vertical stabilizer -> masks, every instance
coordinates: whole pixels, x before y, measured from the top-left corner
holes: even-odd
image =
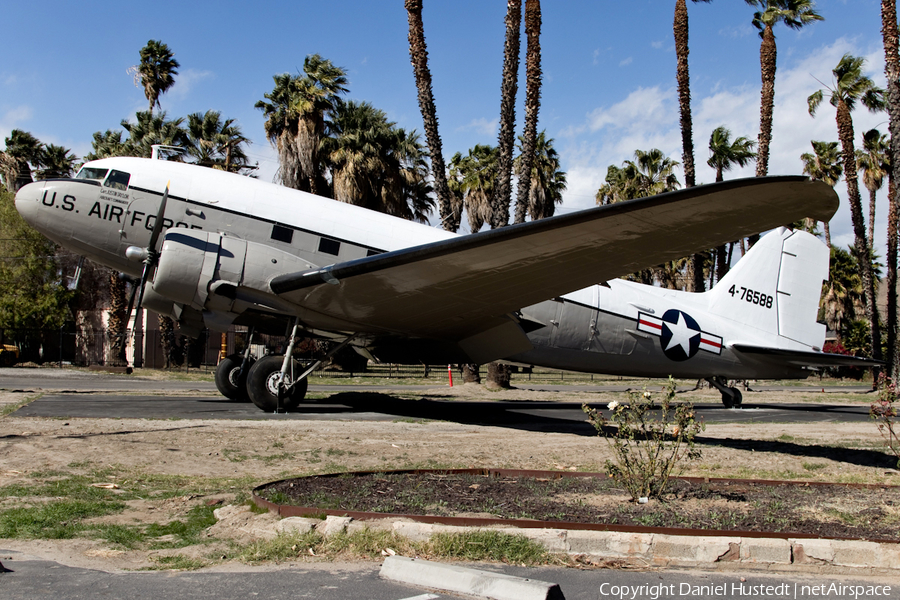
[[[816,322],[822,281],[828,278],[829,253],[827,247],[814,236],[808,233],[780,228],[765,235],[708,294],[709,310],[720,318],[738,323],[747,333],[748,341],[754,338],[766,345],[776,347],[797,347],[797,343],[819,350],[824,342],[825,326]]]

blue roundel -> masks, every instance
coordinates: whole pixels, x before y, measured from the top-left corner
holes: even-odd
[[[668,309],[662,317],[663,324],[660,341],[661,347],[666,357],[674,361],[684,361],[692,357],[698,352],[701,339],[701,329],[697,322],[688,314],[676,309]]]

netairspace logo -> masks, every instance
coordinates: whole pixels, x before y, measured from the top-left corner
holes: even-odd
[[[871,585],[828,583],[813,585],[797,583],[784,583],[776,585],[754,584],[747,582],[734,582],[730,583],[696,585],[688,583],[643,585],[615,585],[608,583],[600,584],[600,598],[614,598],[620,600],[656,600],[681,597],[710,598],[748,598],[761,599],[768,598],[777,599],[838,598],[842,599],[863,600],[891,597],[892,587],[885,585]]]

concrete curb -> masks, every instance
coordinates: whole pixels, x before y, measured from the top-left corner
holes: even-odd
[[[550,552],[591,557],[604,560],[621,559],[648,566],[663,566],[675,563],[685,565],[708,566],[724,563],[761,566],[823,565],[846,568],[868,568],[900,570],[900,544],[880,542],[822,539],[794,539],[675,535],[554,529],[490,528],[507,534],[524,536],[541,544]],[[426,540],[435,533],[462,532],[471,528],[397,521],[392,524],[392,529],[398,534],[414,540]]]
[[[679,535],[674,534],[507,527],[470,527],[425,523],[407,520],[358,521],[347,517],[329,517],[325,520],[303,517],[290,517],[274,522],[271,515],[252,515],[246,507],[227,507],[215,510],[216,517],[227,522],[236,518],[235,526],[258,537],[271,538],[280,533],[305,533],[314,529],[326,536],[342,532],[352,533],[364,529],[387,529],[413,541],[426,541],[438,533],[460,533],[476,530],[488,530],[526,537],[540,544],[550,552],[583,558],[587,562],[625,564],[638,567],[681,566],[718,569],[732,567],[787,570],[876,568],[893,574],[900,573],[900,543],[812,538],[745,537],[737,536]]]
[[[389,556],[385,560],[379,573],[382,578],[435,590],[458,593],[495,600],[564,600],[564,596],[557,584],[457,566],[398,556]]]

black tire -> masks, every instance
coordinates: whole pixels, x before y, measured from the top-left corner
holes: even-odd
[[[285,357],[278,355],[270,355],[258,360],[249,371],[247,389],[250,399],[258,408],[267,412],[274,412],[278,406],[277,387],[281,377],[281,368]],[[293,410],[301,403],[306,394],[309,382],[305,378],[291,388],[290,394],[282,400],[281,407],[285,410]],[[300,364],[293,360],[292,370],[295,375],[300,373]],[[290,378],[290,372],[286,377]]]
[[[240,402],[250,401],[247,392],[247,380],[250,369],[256,360],[251,357],[248,360],[248,367],[239,378],[239,374],[243,359],[243,356],[239,354],[233,354],[222,360],[217,367],[215,374],[215,381],[218,391],[227,398]]]
[[[721,395],[722,402],[725,408],[730,409],[734,407],[733,397],[727,392],[722,392]]]
[[[733,391],[732,404],[732,408],[740,408],[742,403],[742,394],[740,390],[735,387],[729,388]]]

